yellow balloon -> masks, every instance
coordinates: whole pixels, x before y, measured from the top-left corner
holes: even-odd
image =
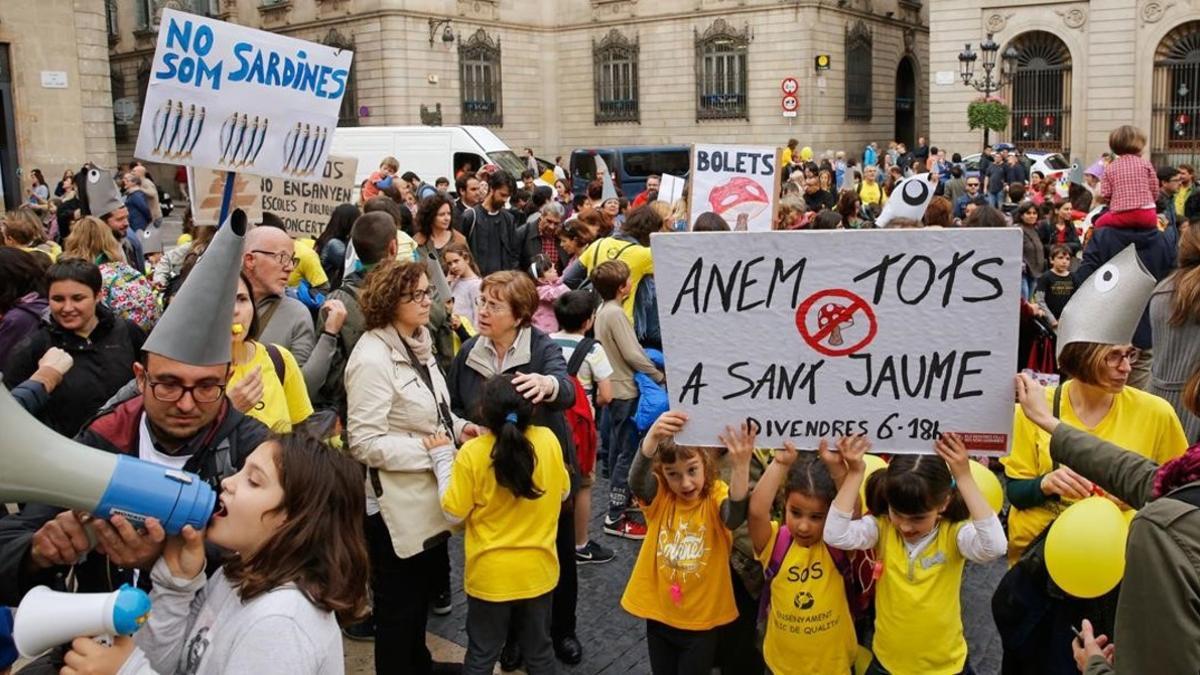
[[[865,493],[867,481],[874,472],[887,467],[887,463],[877,455],[867,454],[862,457],[866,466],[862,485],[860,487],[860,498],[862,499],[864,513],[866,510],[866,493]]]
[[[868,648],[859,645],[856,658],[854,665],[854,675],[865,675],[873,659],[873,654]]]
[[[994,512],[999,513],[1003,506],[1003,489],[999,480],[994,473],[975,460],[969,460],[970,470],[975,482]]]
[[[1045,545],[1045,556],[1048,572],[1056,584],[1070,595],[1081,598],[1095,598],[1111,591],[1122,579],[1125,568],[1125,549],[1128,532],[1128,523],[1118,507],[1111,501],[1102,497],[1089,497],[1068,507],[1051,526]]]
[[[1132,521],[1137,514],[1137,510],[1130,509],[1128,510],[1122,511],[1122,514],[1125,519],[1126,523],[1131,526]]]

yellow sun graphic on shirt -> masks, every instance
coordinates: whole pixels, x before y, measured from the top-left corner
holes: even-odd
[[[695,525],[683,520],[673,527],[660,529],[657,545],[657,557],[659,569],[669,570],[671,580],[685,581],[689,575],[699,578],[703,567],[707,564],[708,554],[711,548],[706,541],[706,529],[703,524]]]

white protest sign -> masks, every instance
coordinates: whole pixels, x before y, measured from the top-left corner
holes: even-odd
[[[331,144],[352,60],[351,52],[168,9],[163,12],[135,153],[138,159],[228,171],[244,171],[262,176],[294,177],[317,181]]]
[[[672,205],[682,197],[686,182],[684,178],[668,174],[663,174],[660,178],[660,186],[658,199]]]
[[[820,438],[862,433],[872,438],[876,452],[931,453],[937,432],[961,432],[972,454],[1005,454],[1011,445],[1022,241],[1018,229],[898,230],[800,232],[653,234],[652,244],[671,408],[688,412],[691,418],[678,440],[687,444],[716,446],[722,429],[748,420],[759,429],[760,447],[779,447],[788,439],[801,448],[816,448]]]
[[[329,156],[320,182],[307,182],[264,177],[261,184],[261,209],[281,217],[292,237],[318,237],[324,229],[336,207],[344,203],[353,203],[353,190],[357,159],[351,157]]]
[[[325,163],[320,182],[308,182],[297,179],[288,180],[240,173],[236,174],[233,208],[243,208],[249,221],[255,223],[261,222],[263,211],[274,213],[282,219],[293,237],[317,237],[323,230],[335,208],[342,203],[353,203],[352,189],[358,159],[330,154]],[[193,219],[196,225],[217,225],[222,192],[227,172],[204,169],[189,169],[189,183],[191,192],[194,196]]]
[[[734,230],[767,232],[773,229],[778,202],[780,174],[778,170],[780,157],[779,149],[767,146],[697,145],[692,148],[690,179],[691,183],[689,222],[694,223],[699,215],[711,211],[722,217]]]

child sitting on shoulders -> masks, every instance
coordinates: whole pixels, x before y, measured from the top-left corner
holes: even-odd
[[[1109,210],[1095,220],[1095,227],[1109,227],[1139,229],[1157,228],[1156,200],[1160,189],[1156,168],[1141,155],[1148,139],[1140,129],[1130,125],[1121,125],[1110,134],[1109,141],[1110,147],[1117,158],[1105,168],[1100,184],[1100,195],[1108,204]]]

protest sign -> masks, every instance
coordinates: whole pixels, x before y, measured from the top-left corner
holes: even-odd
[[[317,237],[322,232],[335,208],[342,203],[353,203],[353,189],[357,158],[331,155],[327,158],[320,182],[315,183],[299,180],[236,174],[233,208],[242,208],[251,222],[260,222],[264,211],[280,216],[292,237]],[[194,221],[198,225],[216,225],[226,172],[203,169],[191,169],[188,177],[196,176],[191,194],[195,195]]]
[[[715,446],[724,427],[748,421],[758,429],[760,447],[779,447],[788,439],[801,448],[815,448],[820,439],[862,433],[872,438],[876,452],[929,453],[938,432],[960,432],[972,454],[1005,454],[1011,445],[1021,250],[1020,231],[1010,229],[654,234],[652,240],[660,318],[672,410],[688,411],[691,418],[678,440],[686,444]]]
[[[352,60],[351,52],[165,8],[162,15],[135,153],[136,158],[148,161],[274,176],[317,180],[332,142]]]
[[[321,181],[314,183],[268,177],[261,179],[262,210],[273,213],[282,219],[293,237],[316,237],[321,234],[335,208],[342,203],[353,203],[353,189],[357,159],[350,157],[330,156],[325,166]]]
[[[663,174],[660,178],[659,201],[663,201],[672,205],[683,196],[686,180],[684,178],[668,174]]]
[[[691,183],[689,221],[694,223],[699,215],[711,211],[722,217],[735,231],[769,231],[773,229],[778,205],[780,152],[777,148],[765,146],[697,145],[692,146],[690,177]]]

